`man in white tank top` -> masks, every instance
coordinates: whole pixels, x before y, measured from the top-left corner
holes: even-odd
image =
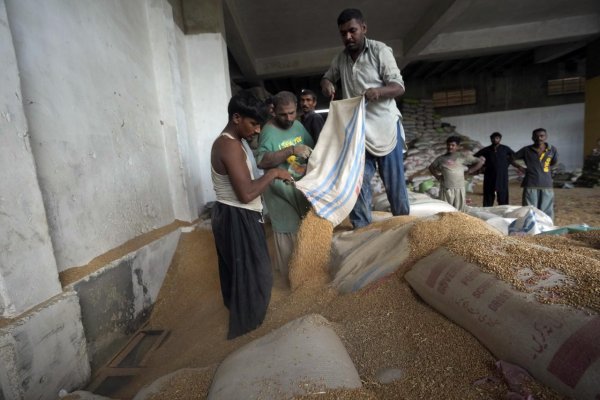
[[[274,179],[291,181],[292,178],[288,171],[276,168],[266,170],[263,176],[254,179],[250,158],[241,141],[259,133],[267,115],[265,105],[248,92],[241,92],[232,97],[228,106],[229,121],[221,133],[213,143],[211,154],[211,170],[214,189],[218,200],[212,210],[212,228],[218,256],[220,283],[224,302],[230,313],[228,339],[232,339],[256,328],[263,322],[270,299],[273,278],[262,218],[262,205],[260,196]]]

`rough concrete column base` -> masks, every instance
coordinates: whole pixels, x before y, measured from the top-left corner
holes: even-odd
[[[23,399],[55,400],[61,388],[69,391],[82,386],[90,379],[90,369],[78,298],[75,292],[69,291],[56,296],[13,320],[7,325],[0,327],[0,399],[18,400]]]

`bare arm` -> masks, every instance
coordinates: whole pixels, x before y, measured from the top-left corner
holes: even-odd
[[[323,95],[328,98],[332,100],[334,99],[336,89],[334,83],[329,80],[325,78],[323,78],[320,83]]]
[[[467,174],[471,175],[475,173],[477,171],[484,165],[485,160],[486,159],[482,157],[478,159],[478,161],[467,170]]]
[[[262,194],[274,179],[278,179],[294,181],[287,171],[277,168],[267,170],[263,176],[252,181],[246,162],[246,154],[238,141],[222,137],[214,142],[211,155],[211,162],[213,167],[218,173],[228,175],[234,191],[239,200],[243,203],[248,203]]]
[[[428,168],[430,173],[438,180],[439,180],[442,178],[442,174],[435,168],[433,162]]]
[[[365,98],[369,101],[376,101],[380,99],[394,98],[400,96],[404,94],[405,90],[403,86],[395,82],[391,82],[385,86],[376,88],[370,88],[366,90],[365,94]]]
[[[518,170],[523,173],[526,171],[526,168],[525,168],[514,160],[512,158],[510,161],[510,164]]]
[[[527,169],[520,164],[516,162],[516,159],[514,154],[510,156],[509,163],[518,170],[522,173],[525,173]]]

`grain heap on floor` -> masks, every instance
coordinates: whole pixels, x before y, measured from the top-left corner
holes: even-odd
[[[501,248],[511,252],[511,240],[520,248],[536,251],[535,247],[524,239],[506,238],[493,232],[483,221],[458,213],[446,213],[435,219],[416,220],[411,217],[395,217],[362,229],[390,229],[399,224],[415,223],[411,233],[411,259],[396,273],[357,292],[341,296],[327,286],[312,285],[309,290],[289,291],[276,284],[265,322],[257,330],[233,341],[226,341],[226,313],[219,297],[216,255],[210,232],[198,231],[184,235],[176,259],[177,265],[172,266],[151,320],[161,325],[171,323],[174,328],[170,339],[152,357],[157,371],[148,370],[148,376],[163,374],[181,368],[214,368],[232,351],[296,318],[311,313],[319,313],[329,320],[344,343],[361,377],[364,387],[359,390],[338,390],[318,395],[324,399],[504,399],[508,388],[494,365],[496,360],[473,336],[432,309],[416,297],[402,276],[417,261],[439,246],[445,246],[454,252],[468,254],[475,252],[475,261],[492,270],[496,258],[481,253],[482,249]],[[323,283],[322,271],[327,259],[318,255],[313,246],[328,248],[322,244],[331,240],[331,226],[322,225],[315,214],[307,216],[305,229],[299,236],[299,256],[316,259],[309,265],[305,263],[295,273],[314,271],[321,276],[314,282]],[[179,380],[152,399],[181,399],[204,398],[209,388],[207,380],[200,389],[196,380],[186,390],[186,382]],[[559,399],[563,397],[532,380],[526,387],[536,399]],[[387,368],[396,368],[402,371],[402,379],[383,385],[377,378],[379,372]],[[595,306],[593,300],[577,304]],[[586,275],[584,282],[598,282]],[[205,282],[212,282],[207,293]],[[583,247],[586,251],[598,252],[588,247]],[[586,274],[592,274],[596,264]],[[567,294],[568,301],[576,301]],[[574,254],[583,248],[574,248]]]

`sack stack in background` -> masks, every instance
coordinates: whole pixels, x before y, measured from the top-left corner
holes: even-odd
[[[583,172],[581,176],[575,181],[575,186],[580,187],[585,187],[592,188],[600,184],[600,154],[594,154],[594,153],[586,157],[584,161]]]
[[[480,143],[466,136],[456,132],[455,126],[442,122],[440,116],[434,113],[433,100],[403,99],[401,109],[403,117],[402,121],[405,132],[408,150],[405,154],[404,165],[406,178],[416,190],[421,182],[433,178],[427,169],[435,158],[446,153],[446,139],[450,136],[461,136],[461,147],[463,152],[473,154],[483,147]],[[482,181],[483,175],[477,175],[472,179]]]

